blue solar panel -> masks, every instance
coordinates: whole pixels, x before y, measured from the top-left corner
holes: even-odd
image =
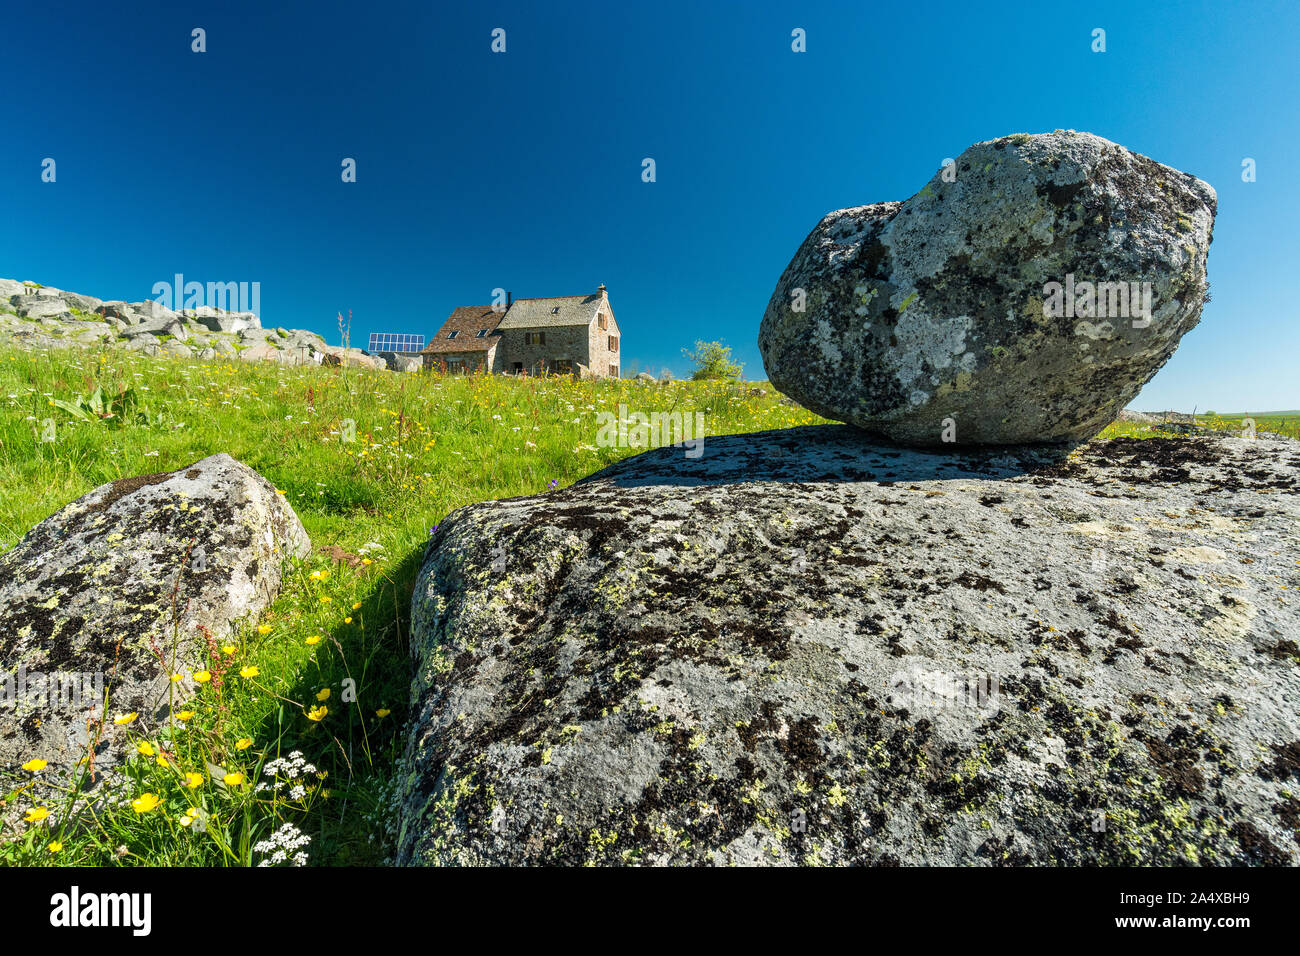
[[[371,333],[369,340],[369,352],[419,352],[425,347],[425,335],[398,333]]]

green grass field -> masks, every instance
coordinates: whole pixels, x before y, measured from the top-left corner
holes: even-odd
[[[42,779],[39,767],[0,782],[0,799],[27,815],[26,829],[0,844],[0,863],[60,865],[257,865],[275,852],[257,845],[279,830],[281,847],[301,832],[311,864],[376,864],[385,860],[391,840],[390,789],[408,695],[407,622],[411,591],[429,530],[453,509],[480,500],[538,493],[566,485],[640,449],[598,447],[597,412],[618,410],[704,412],[709,435],[816,424],[824,420],[781,399],[769,386],[712,381],[646,385],[628,381],[577,382],[567,378],[453,377],[261,364],[222,365],[149,358],[117,350],[40,354],[0,348],[0,551],[12,547],[33,525],[96,486],[125,476],[171,471],[223,450],[266,476],[293,504],[317,549],[309,560],[293,564],[274,606],[227,644],[219,673],[191,700],[177,702],[170,729],[138,743],[128,768],[133,800],[93,812]],[[1115,423],[1102,436],[1158,434],[1149,427]],[[357,700],[341,700],[346,678],[356,682]],[[119,412],[103,420],[91,407]],[[1295,418],[1280,423],[1295,435]]]
[[[260,472],[287,495],[318,552],[291,570],[279,598],[258,623],[230,643],[229,668],[219,691],[213,682],[174,711],[193,714],[166,739],[150,738],[128,767],[141,801],[94,814],[92,827],[73,827],[74,797],[54,791],[36,772],[0,782],[0,796],[36,817],[19,839],[0,844],[0,863],[204,865],[252,865],[268,855],[252,848],[286,822],[311,837],[310,860],[318,864],[379,863],[386,854],[384,801],[404,717],[409,673],[406,626],[413,583],[430,529],[455,508],[481,500],[532,494],[567,484],[640,449],[597,447],[599,411],[702,411],[711,435],[811,424],[821,419],[757,387],[719,382],[640,384],[629,381],[576,382],[566,378],[454,377],[262,364],[219,365],[72,349],[48,355],[0,349],[0,551],[12,547],[33,525],[98,485],[124,476],[171,471],[222,450]],[[316,769],[295,793],[254,790],[268,763],[298,750]],[[97,389],[110,400],[127,390],[112,420],[86,412]],[[340,702],[343,679],[356,680],[357,703]],[[321,548],[341,548],[357,566],[335,560]],[[228,785],[224,773],[244,775]]]
[[[1257,434],[1273,433],[1292,438],[1300,438],[1300,411],[1279,411],[1253,414],[1243,413],[1222,413],[1212,412],[1196,416],[1198,422],[1212,430],[1240,434],[1247,429],[1247,422],[1253,422]]]

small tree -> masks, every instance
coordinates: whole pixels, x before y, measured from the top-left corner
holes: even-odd
[[[696,367],[691,379],[698,380],[715,379],[738,380],[742,374],[743,366],[730,360],[732,349],[719,341],[706,342],[697,339],[694,350],[683,349],[683,353]]]

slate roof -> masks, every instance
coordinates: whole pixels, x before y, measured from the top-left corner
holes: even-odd
[[[499,325],[500,329],[526,329],[568,326],[585,326],[592,322],[603,299],[602,295],[598,292],[586,295],[527,299],[515,299]]]
[[[499,340],[494,334],[502,320],[504,313],[494,311],[491,306],[468,306],[455,308],[436,334],[423,349],[421,354],[435,354],[485,351]],[[455,338],[449,338],[447,334],[453,331],[459,332]],[[488,335],[481,337],[477,334],[481,330],[486,330]]]

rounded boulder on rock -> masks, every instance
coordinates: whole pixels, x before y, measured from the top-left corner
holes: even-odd
[[[1037,135],[1019,134],[973,145],[906,202],[886,202],[834,211],[819,222],[783,273],[763,317],[758,341],[772,385],[816,413],[910,444],[1002,444],[1079,442],[1103,429],[1168,359],[1183,335],[1197,324],[1207,295],[1206,265],[1217,201],[1210,185],[1090,133],[1060,131]]]

